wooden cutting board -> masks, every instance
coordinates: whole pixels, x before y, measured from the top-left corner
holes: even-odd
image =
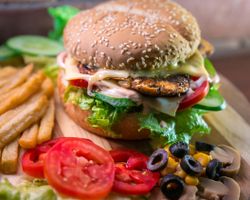
[[[250,145],[250,105],[248,101],[240,91],[225,78],[221,76],[222,80],[222,86],[221,91],[226,98],[228,104],[227,108],[223,111],[211,113],[206,115],[205,118],[212,128],[211,134],[201,138],[194,138],[217,144],[227,144],[232,146],[240,151],[242,156],[241,168],[240,172],[237,176],[236,179],[240,185],[241,189],[241,200],[249,200],[250,198]],[[55,132],[57,136],[61,135],[65,136],[82,137],[87,138],[93,141],[97,144],[108,150],[119,147],[133,148],[145,152],[150,152],[148,141],[134,142],[118,141],[102,138],[82,129],[71,120],[64,111],[57,97],[56,106],[56,123]]]

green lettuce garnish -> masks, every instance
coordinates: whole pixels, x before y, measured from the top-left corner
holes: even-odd
[[[58,74],[59,70],[59,66],[58,68],[57,64],[53,64],[55,65],[48,65],[43,68],[43,70],[46,75],[47,76],[52,79],[55,84]]]
[[[161,145],[171,144],[179,141],[183,141],[189,143],[192,137],[192,135],[196,133],[201,134],[205,134],[210,132],[210,129],[202,117],[202,113],[196,109],[191,108],[184,111],[177,113],[176,117],[171,117],[166,115],[154,113],[146,114],[148,115],[143,115],[139,118],[140,122],[141,129],[149,129],[151,132],[151,137],[156,144]]]
[[[56,194],[50,186],[39,183],[24,181],[24,182],[16,186],[13,186],[7,179],[3,179],[0,183],[0,199],[7,200],[56,200],[57,198]]]
[[[82,89],[71,86],[69,86],[66,91],[64,97],[65,102],[70,102],[74,104],[79,106],[82,110],[91,110],[92,114],[89,116],[88,120],[92,125],[94,127],[101,127],[105,129],[110,130],[112,126],[117,120],[121,118],[123,114],[128,112],[131,108],[135,107],[136,105],[132,100],[126,99],[121,98],[121,99],[109,97],[105,96],[96,92],[94,97],[87,96],[86,89]]]
[[[65,6],[61,6],[53,8],[52,7],[48,9],[48,12],[53,19],[54,27],[53,31],[49,32],[49,38],[56,40],[61,40],[62,38],[64,28],[70,19],[80,12],[80,10],[79,9],[68,5],[63,5]]]
[[[205,58],[204,61],[204,65],[211,78],[215,77],[217,73],[211,61],[207,58]]]

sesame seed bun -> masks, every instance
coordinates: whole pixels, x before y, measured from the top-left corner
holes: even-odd
[[[184,61],[195,52],[200,42],[200,30],[195,18],[187,11],[179,5],[171,1],[165,0],[118,0],[101,4],[93,9],[81,12],[70,21],[66,27],[64,33],[64,44],[67,51],[75,60],[88,65],[108,69],[134,70],[151,69],[159,67],[165,67],[170,64],[174,64],[180,61]]]
[[[64,97],[65,87],[62,80],[63,73],[61,72],[60,71],[58,78],[57,84],[60,98],[63,105],[67,114],[81,127],[86,130],[100,136],[110,138],[129,140],[134,140],[147,139],[150,133],[148,129],[144,129],[139,132],[138,130],[140,129],[138,118],[138,113],[131,113],[127,114],[124,116],[117,122],[112,126],[111,130],[105,130],[101,128],[97,127],[93,127],[88,121],[88,117],[92,114],[90,110],[83,110],[78,106],[71,103],[66,103],[63,101]]]

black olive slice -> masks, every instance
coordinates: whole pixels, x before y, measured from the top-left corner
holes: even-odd
[[[168,160],[168,153],[163,149],[157,149],[157,150],[153,152],[153,153],[150,157],[147,163],[147,168],[152,171],[159,171],[163,169],[167,166]]]
[[[172,174],[169,174],[164,177],[163,178],[161,182],[160,187],[162,192],[165,196],[165,197],[170,199],[173,200],[179,199],[179,198],[183,193],[185,185],[185,184],[181,178],[177,176]]]
[[[182,159],[180,163],[181,168],[188,174],[195,176],[195,175],[199,175],[202,171],[202,167],[200,163],[191,156],[189,155],[185,155]]]
[[[213,150],[215,146],[204,142],[199,142],[198,140],[195,144],[195,147],[197,151],[202,151],[209,152]]]
[[[206,173],[207,177],[214,180],[218,180],[220,176],[220,172],[222,167],[222,163],[218,160],[216,159],[211,160],[208,164],[206,169]]]
[[[174,144],[172,144],[169,148],[169,149],[172,155],[173,155],[178,158],[182,158],[187,154],[189,153],[189,145],[187,143],[183,142],[178,142]]]

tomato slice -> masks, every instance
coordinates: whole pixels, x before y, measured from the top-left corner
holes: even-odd
[[[82,88],[87,88],[88,86],[88,82],[82,79],[77,79],[75,80],[71,80],[70,83],[71,85]]]
[[[27,151],[23,154],[22,159],[22,168],[25,173],[33,177],[40,178],[44,178],[44,173],[43,169],[44,165],[44,160],[48,151],[57,143],[65,139],[63,138],[57,138],[39,145],[35,148]]]
[[[208,80],[204,80],[201,85],[197,88],[195,89],[194,93],[193,93],[190,95],[185,97],[180,104],[178,110],[182,110],[186,108],[191,107],[198,103],[199,102],[208,94],[209,90],[209,84]]]
[[[108,152],[100,147],[84,139],[75,138],[71,138],[59,143],[52,148],[48,153],[46,157],[45,162],[44,168],[45,176],[49,184],[55,188],[58,192],[71,197],[78,198],[84,200],[93,200],[102,199],[108,195],[112,188],[113,183],[114,179],[115,169],[114,162],[112,158]]]
[[[135,151],[122,149],[124,150],[114,150],[110,151],[110,153],[115,162],[115,179],[113,187],[113,191],[119,193],[129,195],[144,195],[150,192],[155,185],[158,181],[160,176],[158,172],[152,172],[147,169],[146,164],[149,158],[145,155]]]

